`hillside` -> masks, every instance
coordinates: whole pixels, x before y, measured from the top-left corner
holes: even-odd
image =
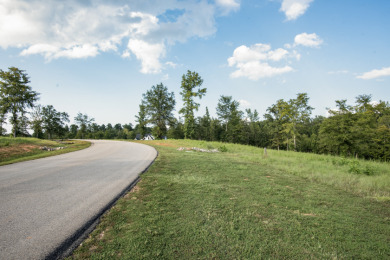
[[[390,164],[354,160],[328,156],[268,150],[266,156],[263,149],[248,146],[197,141],[170,140],[145,142],[159,150],[159,157],[134,189],[118,202],[104,217],[96,229],[71,258],[80,259],[88,258],[167,259],[177,258],[182,259],[233,259],[286,258],[290,259],[319,258],[360,258],[383,259],[390,257],[389,239],[390,235],[390,210],[389,190]],[[211,153],[192,150],[192,146],[209,150],[217,148],[226,152]]]

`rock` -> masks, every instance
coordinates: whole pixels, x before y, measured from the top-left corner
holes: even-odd
[[[38,149],[45,151],[54,151],[64,149],[64,147],[59,147],[53,148],[45,146],[41,147]]]
[[[189,150],[201,152],[214,153],[216,153],[220,151],[217,149],[213,149],[209,150],[201,148],[196,147],[188,148],[182,147],[180,147],[176,150],[181,151],[187,151]]]

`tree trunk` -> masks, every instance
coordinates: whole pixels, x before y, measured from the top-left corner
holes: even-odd
[[[287,151],[289,151],[289,139],[287,137]]]
[[[294,145],[294,151],[296,151],[296,137],[295,133],[293,137]]]

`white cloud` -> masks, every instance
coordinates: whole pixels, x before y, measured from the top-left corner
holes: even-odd
[[[242,99],[238,100],[238,101],[241,107],[242,106],[244,108],[248,108],[252,105],[251,104],[249,101]]]
[[[162,68],[161,64],[159,60],[165,55],[165,48],[163,44],[151,44],[145,41],[136,39],[130,39],[128,45],[129,50],[134,53],[138,60],[141,60],[142,66],[141,73],[160,73]]]
[[[275,50],[271,50],[271,46],[267,44],[258,43],[249,47],[243,45],[236,48],[233,53],[232,57],[228,58],[228,63],[230,67],[234,67],[237,69],[231,74],[231,78],[246,77],[252,80],[256,80],[267,77],[271,77],[292,71],[293,69],[289,66],[285,65],[280,67],[272,66],[268,62],[279,61],[288,57],[289,53],[287,50],[280,48]]]
[[[223,9],[223,14],[226,14],[230,12],[231,11],[235,11],[239,9],[240,7],[240,3],[239,3],[235,0],[217,0],[215,1],[217,5],[217,6]]]
[[[319,45],[323,42],[315,33],[311,34],[302,33],[296,36],[294,44],[284,44],[286,49],[280,48],[273,50],[272,49],[270,44],[258,43],[248,47],[249,46],[242,45],[238,47],[233,51],[233,55],[227,59],[229,67],[235,67],[235,71],[230,74],[231,78],[246,77],[252,80],[257,80],[261,78],[272,77],[293,71],[294,69],[289,65],[295,60],[299,61],[301,58],[301,54],[296,49],[297,45],[301,45],[309,47],[314,47]]]
[[[257,61],[252,61],[254,62],[244,63],[238,64],[237,67],[238,70],[234,71],[231,75],[232,78],[245,77],[247,77],[252,80],[257,80],[261,78],[270,77],[271,77],[289,72],[293,70],[290,66],[278,67],[273,67],[268,64],[269,63],[264,63]]]
[[[173,68],[176,68],[178,64],[174,63],[170,61],[166,62],[165,64]]]
[[[296,35],[294,41],[294,45],[302,45],[308,47],[317,47],[323,43],[323,41],[318,35],[314,33],[310,34],[305,33],[301,33],[301,34]]]
[[[361,75],[357,76],[357,78],[366,80],[379,78],[381,77],[390,76],[390,67],[386,67],[386,68],[379,69],[375,69],[368,72],[366,72]]]
[[[129,58],[131,55],[129,51],[130,50],[127,50],[123,51],[123,52],[121,56],[123,58]]]
[[[122,57],[126,58],[133,54],[141,63],[141,73],[156,73],[161,72],[161,60],[164,56],[168,45],[172,45],[179,41],[183,42],[193,37],[206,37],[216,33],[215,16],[227,10],[235,10],[239,8],[239,3],[235,0],[217,0],[216,4],[206,1],[186,1],[176,0],[158,1],[148,0],[132,1],[126,5],[126,1],[92,1],[70,0],[66,1],[58,0],[0,0],[0,48],[16,47],[21,49],[21,55],[42,55],[49,61],[53,59],[64,58],[80,58],[93,57],[103,52],[113,51],[120,53]],[[174,20],[160,20],[161,15],[173,10],[180,10]],[[140,46],[141,41],[145,46]]]
[[[305,13],[308,8],[310,4],[313,0],[283,0],[280,11],[284,12],[286,16],[287,20],[294,20]]]
[[[228,59],[229,66],[231,66],[242,63],[246,63],[259,60],[266,60],[268,55],[267,52],[271,49],[271,45],[265,44],[260,43],[250,46],[252,47],[248,47],[244,45],[240,46],[234,50],[233,55],[233,56]]]
[[[292,54],[292,58],[293,57],[297,58],[295,59],[299,61],[301,58],[301,54],[299,53],[295,50],[293,50]]]
[[[270,51],[268,54],[269,59],[274,61],[278,61],[286,57],[286,56],[289,52],[287,50],[280,48],[279,48],[274,51]]]

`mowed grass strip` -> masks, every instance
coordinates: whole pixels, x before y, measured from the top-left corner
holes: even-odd
[[[278,159],[276,153],[270,152],[264,159],[262,149],[235,145],[226,145],[228,151],[224,153],[209,153],[177,151],[177,147],[182,146],[190,147],[215,148],[223,144],[192,141],[180,141],[170,140],[146,142],[159,150],[159,156],[148,172],[143,175],[141,182],[105,215],[96,229],[82,245],[76,250],[71,258],[78,259],[256,259],[264,258],[291,259],[328,259],[347,258],[390,259],[390,204],[388,200],[378,201],[341,188],[336,185],[323,183],[323,180],[300,176],[284,170],[282,166],[277,164]],[[330,168],[340,167],[330,162]],[[300,164],[304,159],[296,160],[295,164]],[[285,160],[280,157],[281,165]]]
[[[49,140],[45,140],[34,138],[23,138],[19,137],[15,138],[7,137],[0,137],[0,166],[13,163],[30,160],[66,153],[75,151],[83,149],[88,147],[91,145],[90,142],[77,140],[64,140],[60,142],[53,141]],[[43,147],[44,146],[52,148],[60,147],[64,147],[64,149],[53,151],[45,151],[38,148]]]

